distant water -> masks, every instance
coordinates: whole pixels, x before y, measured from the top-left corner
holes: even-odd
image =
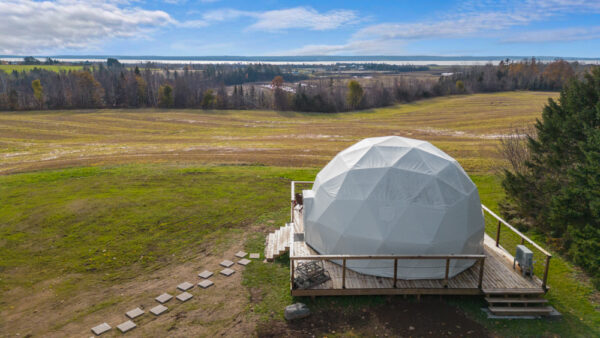
[[[50,56],[54,59],[64,62],[103,62],[110,57],[118,59],[121,63],[130,64],[141,64],[149,62],[155,63],[186,64],[253,64],[260,63],[278,65],[326,65],[358,63],[380,63],[394,65],[436,65],[447,66],[456,65],[460,66],[473,65],[497,64],[503,60],[522,60],[528,58],[520,56],[474,57],[470,56],[458,57],[424,56],[294,56],[290,57],[272,56],[261,57],[255,56],[246,57],[240,56],[206,57],[208,56],[186,57],[140,56]],[[600,58],[580,58],[566,57],[565,60],[572,62],[576,61],[583,64],[600,64]],[[14,62],[23,61],[23,57],[0,55],[0,60]],[[535,58],[542,62],[550,62],[558,58],[544,56]],[[47,56],[38,56],[42,62]]]

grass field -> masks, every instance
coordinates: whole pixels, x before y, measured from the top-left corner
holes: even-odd
[[[512,125],[532,122],[550,93],[518,92],[433,99],[391,108],[347,114],[328,115],[243,111],[218,112],[137,110],[0,113],[0,184],[0,332],[53,336],[81,336],[100,321],[118,322],[121,314],[134,304],[146,304],[173,279],[197,271],[239,249],[262,251],[265,231],[282,225],[288,217],[289,180],[310,180],[333,154],[362,137],[386,134],[397,134],[427,139],[459,159],[479,187],[482,202],[495,209],[503,194],[493,170],[502,162],[496,153],[497,135],[508,132]],[[136,334],[147,336],[187,336],[246,335],[262,322],[268,325],[282,321],[282,307],[293,301],[288,292],[289,274],[285,259],[273,264],[253,264],[229,282],[245,286],[216,289],[203,296],[208,306],[190,302],[173,309],[172,319],[145,319]],[[576,269],[556,254],[551,263],[548,300],[565,315],[561,321],[489,321],[478,310],[484,304],[477,298],[455,298],[447,300],[494,333],[510,336],[597,336],[600,332],[597,294]],[[386,300],[380,297],[356,299],[342,297],[334,306],[331,299],[306,300],[314,310],[331,307],[334,312],[374,307]],[[511,248],[518,242],[506,232],[502,234],[504,245]],[[485,229],[492,235],[496,226],[490,222]],[[340,335],[356,333],[337,331]]]
[[[556,93],[538,92],[513,92],[440,98],[387,108],[340,114],[304,114],[288,112],[280,113],[271,111],[131,110],[78,111],[0,113],[0,174],[40,169],[87,165],[130,163],[248,163],[280,166],[321,167],[338,151],[363,138],[371,136],[396,135],[426,139],[456,158],[468,172],[492,172],[502,163],[496,151],[499,135],[510,132],[512,126],[519,126],[534,121],[549,97],[556,97]]]
[[[67,65],[0,65],[0,71],[9,72],[17,71],[18,72],[26,71],[27,72],[36,69],[41,69],[53,71],[58,72],[60,71],[79,70],[83,69],[83,66]]]

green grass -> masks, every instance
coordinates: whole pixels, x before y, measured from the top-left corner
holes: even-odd
[[[22,71],[28,72],[36,69],[40,69],[58,72],[63,71],[75,70],[79,70],[83,69],[83,66],[69,65],[0,65],[0,71],[9,72],[17,71],[18,72],[24,72]]]
[[[206,238],[218,244],[219,234],[241,229],[258,215],[280,208],[287,201],[290,177],[301,176],[302,170],[261,167],[224,167],[214,166],[194,167],[130,165],[115,167],[88,167],[0,176],[0,287],[4,292],[17,285],[30,285],[56,277],[72,274],[81,274],[107,281],[136,275],[139,269],[155,268],[168,263]],[[71,285],[81,284],[64,279],[57,289],[71,290]]]

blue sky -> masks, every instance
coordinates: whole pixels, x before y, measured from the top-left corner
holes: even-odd
[[[67,54],[196,56],[205,55],[429,55],[452,56],[460,55],[489,56],[494,55],[600,57],[600,1],[567,0],[433,1],[291,1],[247,0],[65,0],[45,1],[23,0],[0,0],[0,54],[37,55]]]

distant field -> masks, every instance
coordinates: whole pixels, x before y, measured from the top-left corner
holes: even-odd
[[[497,153],[498,137],[511,131],[512,127],[534,122],[549,97],[556,97],[557,93],[541,92],[508,92],[504,93],[444,97],[391,107],[352,113],[322,114],[264,111],[142,110],[86,110],[0,113],[0,174],[42,169],[87,165],[125,163],[203,163],[258,164],[282,166],[319,167],[327,163],[336,152],[367,136],[398,135],[427,140],[453,156],[470,172],[494,172],[502,162]]]
[[[58,72],[61,71],[78,70],[83,69],[83,66],[61,65],[0,65],[0,71],[10,72],[15,71],[21,72],[24,71],[30,71],[34,69],[42,69],[54,71]]]

